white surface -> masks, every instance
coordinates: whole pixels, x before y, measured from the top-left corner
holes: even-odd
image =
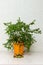
[[[43,53],[33,53],[35,52],[31,53],[31,52],[27,54],[25,54],[23,58],[15,58],[13,57],[13,53],[11,52],[6,52],[8,51],[4,52],[1,51],[0,54],[0,65],[2,64],[2,65],[6,64],[11,65],[9,64],[13,65],[11,64],[16,65],[41,65],[42,64],[43,65]]]
[[[38,64],[42,64],[43,65],[43,52],[42,54],[43,50],[43,0],[0,0],[0,64],[14,64],[18,65],[16,64],[20,65],[18,64],[22,65],[25,64],[23,65],[27,64],[25,65],[36,64],[34,65]],[[38,36],[37,34],[36,37],[37,43],[36,43],[31,47],[31,51],[34,51],[35,53],[32,53],[28,55],[29,54],[24,55],[24,58],[21,59],[13,58],[13,54],[11,53],[6,52],[8,51],[4,52],[6,49],[4,48],[2,44],[4,43],[8,36],[5,34],[5,29],[4,31],[5,27],[3,24],[5,22],[13,21],[11,22],[16,23],[15,21],[19,18],[17,17],[21,17],[21,18],[24,22],[29,23],[34,19],[36,19],[36,24],[38,24],[34,27],[39,27],[41,29],[42,33],[42,34]],[[36,53],[38,52],[39,52],[41,53]],[[2,51],[3,51],[3,52],[2,53]]]

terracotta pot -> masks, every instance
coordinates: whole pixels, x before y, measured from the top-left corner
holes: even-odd
[[[21,56],[23,56],[24,52],[24,44],[22,43],[20,43],[16,42],[18,43],[13,43],[14,55],[14,57]]]

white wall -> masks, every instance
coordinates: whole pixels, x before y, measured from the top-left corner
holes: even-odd
[[[36,19],[36,25],[37,23],[36,27],[38,27],[42,30],[42,34],[38,36],[37,34],[36,37],[37,42],[31,47],[32,51],[36,51],[34,52],[38,51],[42,52],[41,51],[43,52],[43,0],[0,0],[0,52],[2,50],[6,50],[3,46],[2,44],[4,43],[7,37],[6,33],[5,35],[5,29],[4,31],[5,27],[3,24],[5,22],[7,22],[11,21],[15,23],[19,16],[20,17],[21,17],[22,20],[27,23],[31,22],[33,19]]]

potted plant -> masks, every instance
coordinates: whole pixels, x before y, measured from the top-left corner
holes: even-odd
[[[27,24],[22,21],[21,20],[19,16],[19,19],[18,19],[16,24],[11,23],[13,22],[5,23],[3,24],[6,26],[6,30],[5,28],[7,35],[8,33],[9,38],[8,38],[6,43],[4,43],[4,46],[9,49],[11,50],[12,48],[14,51],[14,57],[22,57],[24,53],[24,47],[28,49],[26,50],[29,51],[31,46],[35,41],[34,36],[33,38],[34,33],[38,34],[42,32],[41,31],[39,28],[35,29],[32,29],[29,27],[35,23],[35,20],[34,20],[29,24]]]

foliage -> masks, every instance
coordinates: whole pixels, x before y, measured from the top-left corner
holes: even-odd
[[[7,35],[8,33],[9,38],[8,38],[6,43],[4,45],[6,48],[11,49],[13,48],[12,43],[15,42],[23,42],[25,47],[28,49],[26,50],[29,50],[31,46],[35,41],[34,37],[33,36],[34,34],[32,33],[37,33],[35,34],[41,33],[41,30],[39,28],[31,30],[33,29],[29,28],[31,27],[31,25],[35,24],[35,20],[34,20],[29,24],[27,24],[22,21],[21,20],[19,16],[19,19],[18,19],[16,24],[11,23],[13,22],[5,23],[3,24],[6,26],[6,30],[5,28]]]

